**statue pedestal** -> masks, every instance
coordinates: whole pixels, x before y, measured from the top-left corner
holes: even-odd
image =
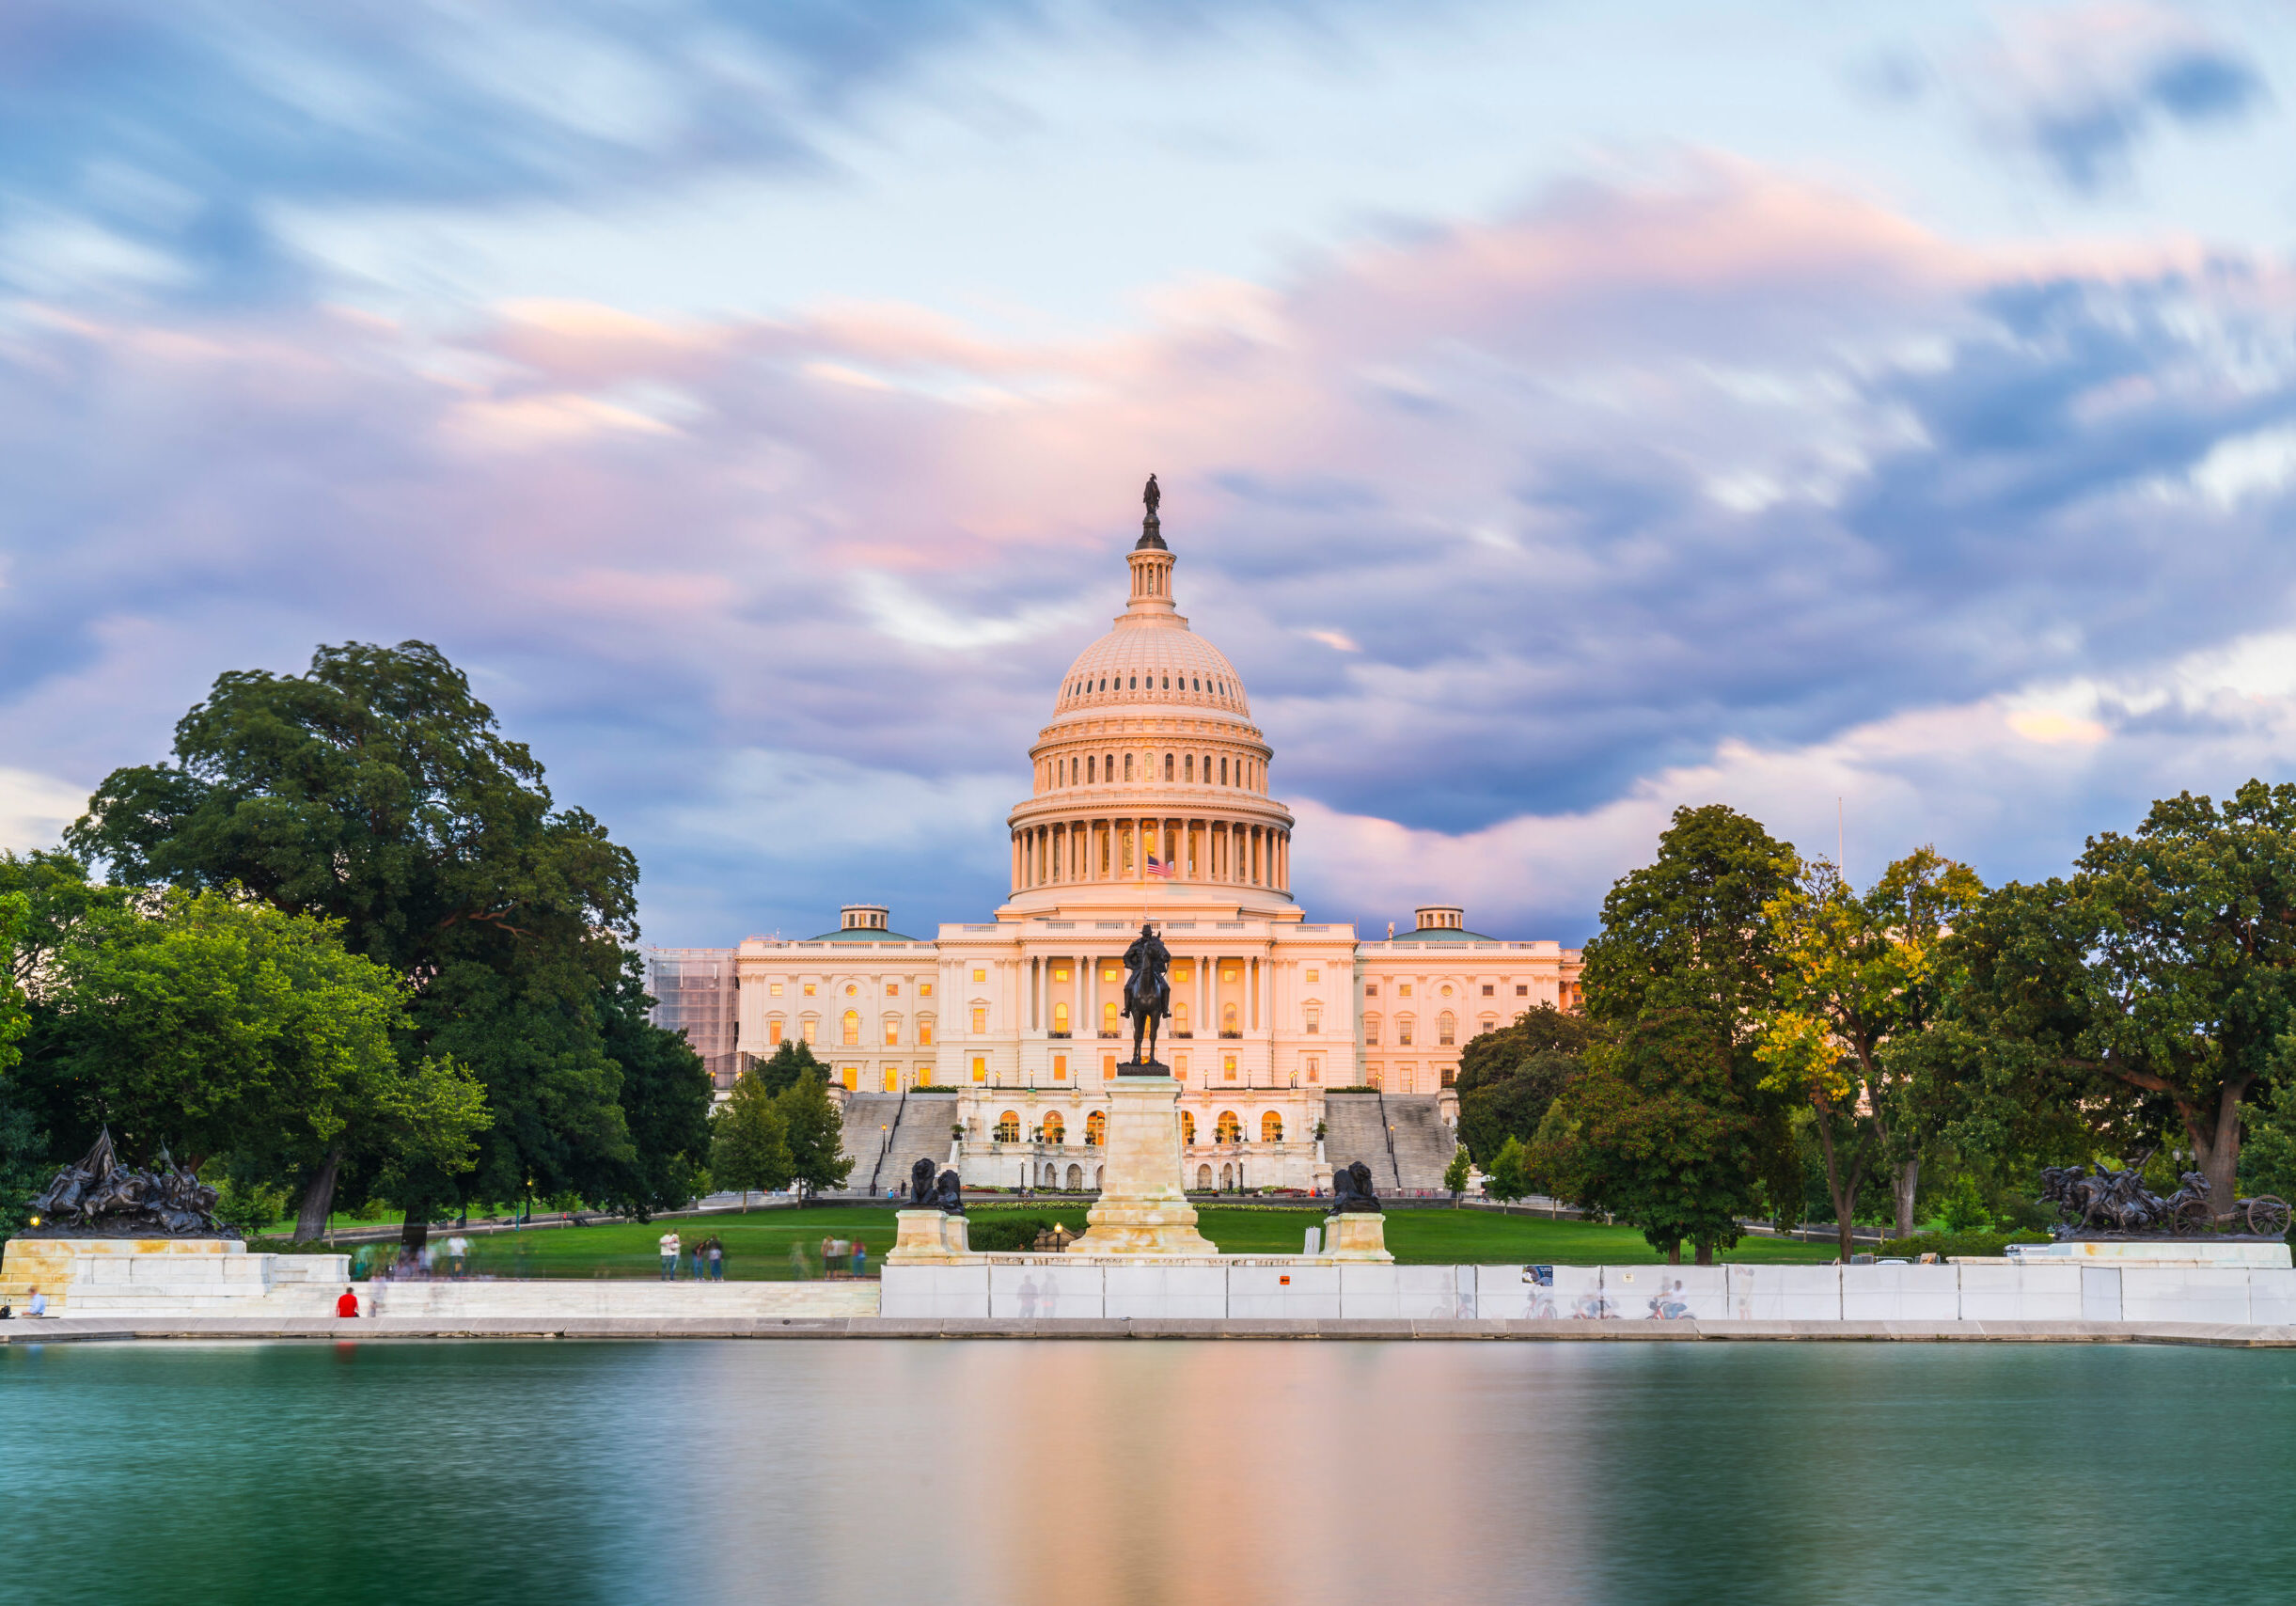
[[[896,1212],[897,1240],[883,1261],[885,1265],[948,1264],[973,1260],[974,1256],[968,1246],[968,1228],[966,1217],[947,1214],[936,1209],[904,1209]]]
[[[1141,1257],[1203,1257],[1219,1252],[1196,1228],[1197,1213],[1185,1198],[1178,1105],[1181,1090],[1176,1080],[1159,1075],[1137,1075],[1107,1083],[1109,1105],[1101,1195],[1088,1213],[1088,1231],[1066,1251],[1075,1255]]]
[[[1384,1245],[1385,1215],[1374,1211],[1336,1213],[1325,1218],[1323,1259],[1392,1264],[1393,1257]]]

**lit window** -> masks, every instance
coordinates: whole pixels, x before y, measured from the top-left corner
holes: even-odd
[[[1070,978],[1070,973],[1067,967],[1055,967],[1053,977],[1056,982],[1067,982]]]
[[[1455,1037],[1455,1023],[1454,1016],[1450,1012],[1445,1012],[1439,1017],[1439,1046],[1454,1046]]]
[[[1282,1142],[1282,1124],[1281,1114],[1275,1111],[1268,1111],[1263,1115],[1261,1125],[1261,1139],[1263,1142],[1274,1143]]]
[[[1174,1054],[1175,1077],[1179,1079],[1185,1079],[1188,1070],[1188,1054],[1185,1051]]]
[[[1116,1059],[1113,1053],[1103,1055],[1103,1074],[1104,1079],[1114,1079],[1116,1073]]]
[[[1065,1080],[1067,1077],[1067,1056],[1063,1054],[1056,1054],[1051,1058],[1054,1080]]]
[[[889,1018],[884,1024],[884,1045],[889,1047],[897,1047],[900,1040],[899,1023],[897,1019]]]
[[[1414,1023],[1412,1017],[1407,1016],[1398,1017],[1397,1028],[1397,1042],[1399,1046],[1411,1046],[1413,1042],[1413,1029]]]
[[[768,1022],[768,1046],[778,1046],[783,1041],[783,1022],[777,1018]]]
[[[1095,1110],[1088,1114],[1085,1130],[1085,1142],[1087,1146],[1105,1146],[1107,1120],[1105,1111]]]
[[[919,1064],[915,1071],[915,1085],[919,1087],[932,1086],[933,1067],[929,1064]]]
[[[1219,1143],[1233,1143],[1241,1141],[1241,1128],[1239,1120],[1234,1111],[1221,1111],[1216,1121],[1215,1142]]]
[[[918,995],[921,998],[929,998],[933,996],[934,986],[931,982],[920,983]]]
[[[1240,979],[1240,969],[1234,968],[1224,968],[1220,973],[1220,979],[1224,984],[1234,984]]]
[[[1178,983],[1189,983],[1192,979],[1192,968],[1183,961],[1175,966],[1172,972],[1172,979]]]
[[[1314,968],[1308,968],[1305,972],[1305,980],[1307,984],[1313,984],[1319,983],[1319,970]]]
[[[1105,982],[1114,982],[1119,980],[1119,971],[1114,966],[1104,967],[1101,979]]]
[[[859,1017],[857,1012],[848,1011],[843,1015],[841,1022],[841,1041],[844,1046],[857,1046],[859,1041]]]
[[[802,984],[802,996],[810,997],[816,996],[817,988],[816,984],[812,982],[807,982]]]
[[[971,978],[975,983],[984,982],[986,975],[985,967],[974,967]]]
[[[1441,996],[1446,997],[1452,997],[1455,991],[1451,985],[1446,984],[1440,988]]]
[[[1235,1080],[1237,1073],[1237,1056],[1226,1054],[1223,1058],[1223,1080]]]
[[[1059,1112],[1049,1111],[1045,1115],[1042,1125],[1043,1141],[1047,1144],[1060,1145],[1064,1142],[1064,1123]]]
[[[971,1062],[972,1079],[977,1083],[985,1082],[987,1079],[986,1059],[983,1056],[975,1056]]]
[[[1058,1034],[1066,1035],[1070,1029],[1069,1005],[1064,1001],[1055,1002],[1052,1014],[1052,1031]]]
[[[886,997],[899,997],[899,985],[895,983],[887,983],[886,987]]]
[[[1400,997],[1412,997],[1412,984],[1407,983],[1399,984],[1398,991]]]
[[[1113,1034],[1118,1029],[1119,1016],[1117,1003],[1112,1000],[1104,1002],[1103,1011],[1102,1031]]]
[[[1195,1142],[1195,1124],[1192,1112],[1184,1110],[1181,1114],[1182,1134],[1184,1144],[1192,1145]]]
[[[846,996],[853,997],[857,995],[857,985],[853,984],[847,984],[845,990]]]
[[[918,1031],[918,1047],[933,1047],[934,1035],[934,1027],[931,1019],[920,1020]]]
[[[849,1091],[857,1091],[859,1077],[859,1067],[856,1065],[845,1065],[841,1068],[841,1079],[843,1086]]]
[[[995,1141],[1000,1142],[1015,1142],[1019,1141],[1019,1119],[1016,1111],[1007,1110],[1000,1114],[994,1129]]]
[[[807,1045],[815,1045],[818,1041],[818,1021],[810,1016],[802,1021],[801,1034]]]
[[[984,1034],[986,1031],[987,1009],[985,1005],[977,1004],[972,1007],[971,1016],[971,1029],[974,1034]]]
[[[769,996],[778,997],[783,996],[783,983],[776,981],[769,984]]]

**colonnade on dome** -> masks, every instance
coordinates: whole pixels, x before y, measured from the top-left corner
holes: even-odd
[[[1288,894],[1290,886],[1290,831],[1284,827],[1245,820],[1197,815],[1117,815],[1048,820],[1019,827],[1012,832],[1012,890],[1015,894],[1036,889],[1154,880],[1256,889]]]

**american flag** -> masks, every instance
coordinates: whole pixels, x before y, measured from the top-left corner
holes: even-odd
[[[1146,873],[1149,876],[1170,878],[1173,875],[1173,865],[1150,854],[1146,858]]]

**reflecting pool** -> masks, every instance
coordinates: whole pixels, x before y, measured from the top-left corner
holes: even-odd
[[[2296,1354],[2139,1346],[1184,1342],[368,1343],[0,1347],[0,1488],[8,1520],[0,1600],[63,1602],[973,1602],[1037,1606],[1478,1602],[2127,1602],[2286,1600],[2296,1589],[2289,1511]]]

